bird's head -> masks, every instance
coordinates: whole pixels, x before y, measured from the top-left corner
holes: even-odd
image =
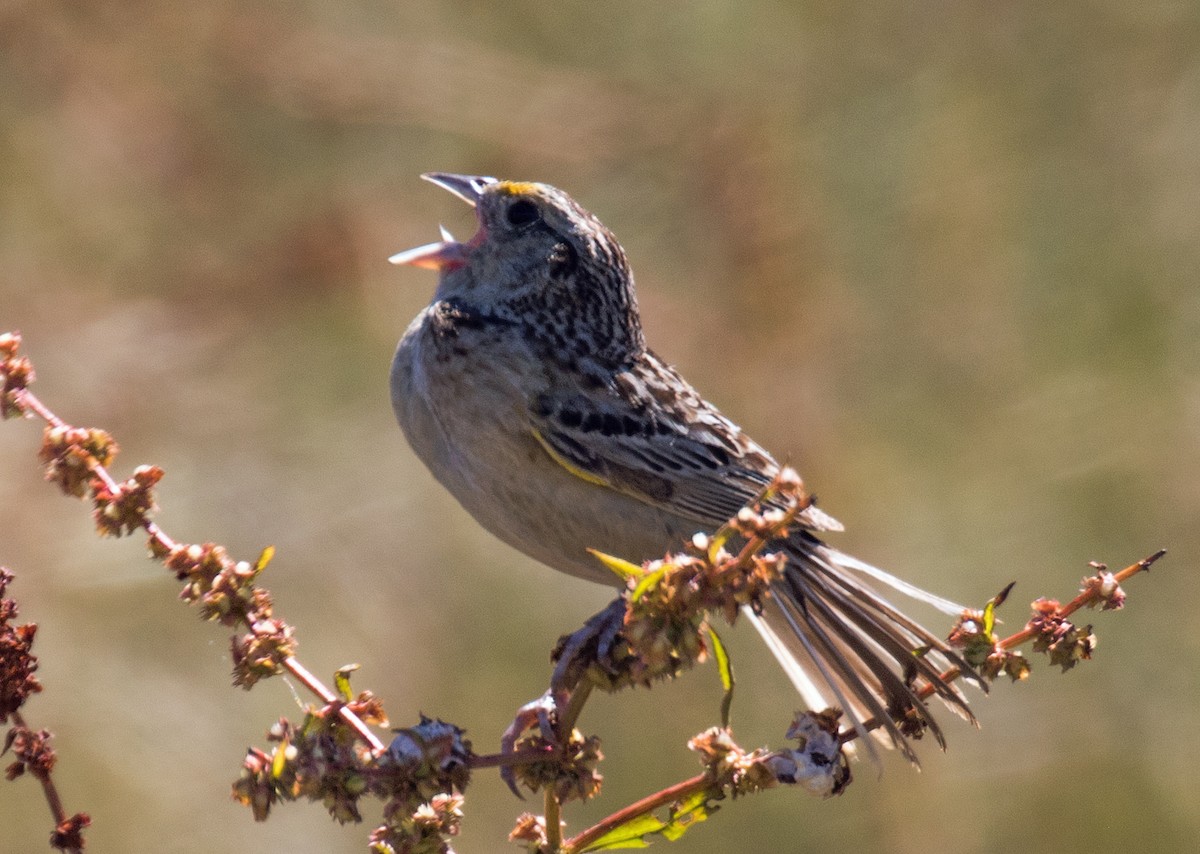
[[[438,270],[441,275],[435,299],[461,299],[484,312],[539,329],[548,347],[620,363],[644,348],[631,271],[621,245],[602,223],[563,192],[547,184],[505,181],[484,177],[431,173],[421,176],[474,206],[479,228],[470,241],[458,242],[443,228],[442,240],[391,256],[390,262]]]

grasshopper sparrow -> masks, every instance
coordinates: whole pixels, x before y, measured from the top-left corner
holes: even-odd
[[[414,451],[434,475],[483,526],[511,546],[562,572],[610,584],[616,578],[587,552],[588,547],[636,561],[676,550],[697,531],[712,531],[759,494],[780,469],[774,458],[696,392],[678,372],[646,347],[627,255],[609,230],[565,193],[548,185],[437,173],[422,176],[474,206],[479,230],[464,244],[451,237],[395,255],[390,261],[440,271],[434,299],[411,323],[398,345],[391,371],[391,396],[397,419]],[[926,682],[948,704],[971,717],[961,694],[937,674],[948,664],[971,670],[947,644],[890,604],[862,580],[865,575],[956,615],[962,609],[826,545],[817,536],[842,527],[813,505],[797,517],[801,525],[782,546],[790,560],[762,615],[748,615],[810,706],[825,708],[827,690],[859,731],[870,718],[882,723],[884,736],[915,761],[907,735],[928,725],[941,742],[942,737],[915,685]],[[892,722],[907,715],[916,730]]]

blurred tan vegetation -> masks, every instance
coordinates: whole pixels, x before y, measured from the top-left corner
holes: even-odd
[[[264,580],[300,634],[302,659],[320,675],[359,660],[355,684],[381,694],[397,726],[428,712],[466,726],[479,749],[492,749],[515,707],[543,690],[552,641],[607,601],[608,591],[553,574],[493,542],[432,482],[405,445],[389,410],[386,375],[393,343],[433,290],[432,275],[387,266],[388,254],[433,239],[437,223],[469,233],[472,217],[457,201],[416,179],[430,169],[555,182],[601,216],[630,251],[651,342],[756,438],[793,462],[848,530],[836,544],[957,599],[980,604],[1011,579],[1019,582],[1007,615],[1016,629],[1035,595],[1070,597],[1091,558],[1123,566],[1164,545],[1172,552],[1149,576],[1132,582],[1126,611],[1096,616],[1098,659],[1062,677],[1039,665],[1032,680],[979,701],[983,731],[948,722],[949,753],[926,746],[923,774],[893,759],[880,780],[864,765],[846,796],[827,803],[780,791],[730,806],[674,847],[683,852],[1189,850],[1200,830],[1195,784],[1200,716],[1196,573],[1200,544],[1200,7],[1191,2],[678,3],[486,2],[40,3],[0,3],[0,329],[20,328],[41,375],[36,391],[68,420],[110,429],[124,448],[117,472],[147,461],[164,466],[161,524],[182,540],[219,540],[247,559],[269,542],[280,549]],[[90,811],[94,851],[363,851],[367,828],[337,828],[319,808],[286,807],[261,826],[227,797],[243,753],[295,700],[281,679],[246,695],[228,688],[227,638],[175,602],[175,586],[136,543],[96,540],[86,511],[39,482],[36,426],[7,423],[0,438],[0,562],[13,568],[24,618],[36,621],[45,691],[26,708],[30,724],[57,732],[58,780],[69,811]],[[721,688],[711,666],[672,686],[594,702],[582,724],[605,739],[607,781],[600,803],[567,812],[573,828],[697,769],[683,742],[716,719]],[[741,743],[779,742],[796,700],[745,627],[730,640],[741,680],[733,720]],[[491,774],[470,788],[460,854],[497,850],[520,808]],[[40,851],[51,828],[35,786],[25,782],[0,787],[0,824],[8,851]]]

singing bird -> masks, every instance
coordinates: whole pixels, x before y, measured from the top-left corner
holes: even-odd
[[[780,464],[646,345],[627,254],[607,227],[564,192],[546,184],[432,172],[422,177],[474,206],[479,230],[465,243],[442,230],[442,240],[392,256],[391,262],[435,270],[440,274],[434,298],[409,325],[395,352],[390,379],[394,411],[410,446],[437,479],[483,527],[514,548],[563,573],[612,584],[616,577],[589,553],[590,548],[638,562],[678,550],[696,531],[713,531],[761,492],[780,470]],[[840,706],[861,735],[870,719],[914,763],[909,737],[893,721],[903,716],[928,726],[943,746],[942,734],[918,691],[921,683],[973,721],[963,695],[938,674],[949,665],[972,670],[947,643],[893,606],[865,581],[866,577],[957,616],[962,608],[829,546],[819,537],[842,528],[832,517],[810,505],[785,543],[786,566],[761,614],[746,613],[811,707]]]

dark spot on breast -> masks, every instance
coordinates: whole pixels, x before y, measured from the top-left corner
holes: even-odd
[[[626,415],[623,419],[623,427],[625,435],[632,436],[640,435],[643,430],[643,425],[639,420]]]
[[[583,420],[582,414],[576,410],[565,408],[559,412],[559,419],[563,425],[569,428],[579,428]]]
[[[623,433],[623,425],[621,419],[615,415],[606,413],[603,417],[603,423],[601,429],[602,434],[606,436],[614,436]]]
[[[487,313],[461,299],[451,298],[438,302],[430,319],[433,332],[439,338],[446,339],[456,337],[462,329],[478,330],[490,327],[514,326],[513,320]]]
[[[549,395],[541,394],[536,397],[533,403],[532,410],[534,414],[540,417],[547,417],[553,413],[554,409],[554,402]]]
[[[583,365],[579,377],[580,384],[583,388],[589,390],[598,390],[607,388],[607,382],[606,377],[591,370],[589,370],[589,366]]]
[[[601,429],[603,425],[603,417],[597,413],[590,413],[583,420],[581,428],[584,432],[593,432]]]

